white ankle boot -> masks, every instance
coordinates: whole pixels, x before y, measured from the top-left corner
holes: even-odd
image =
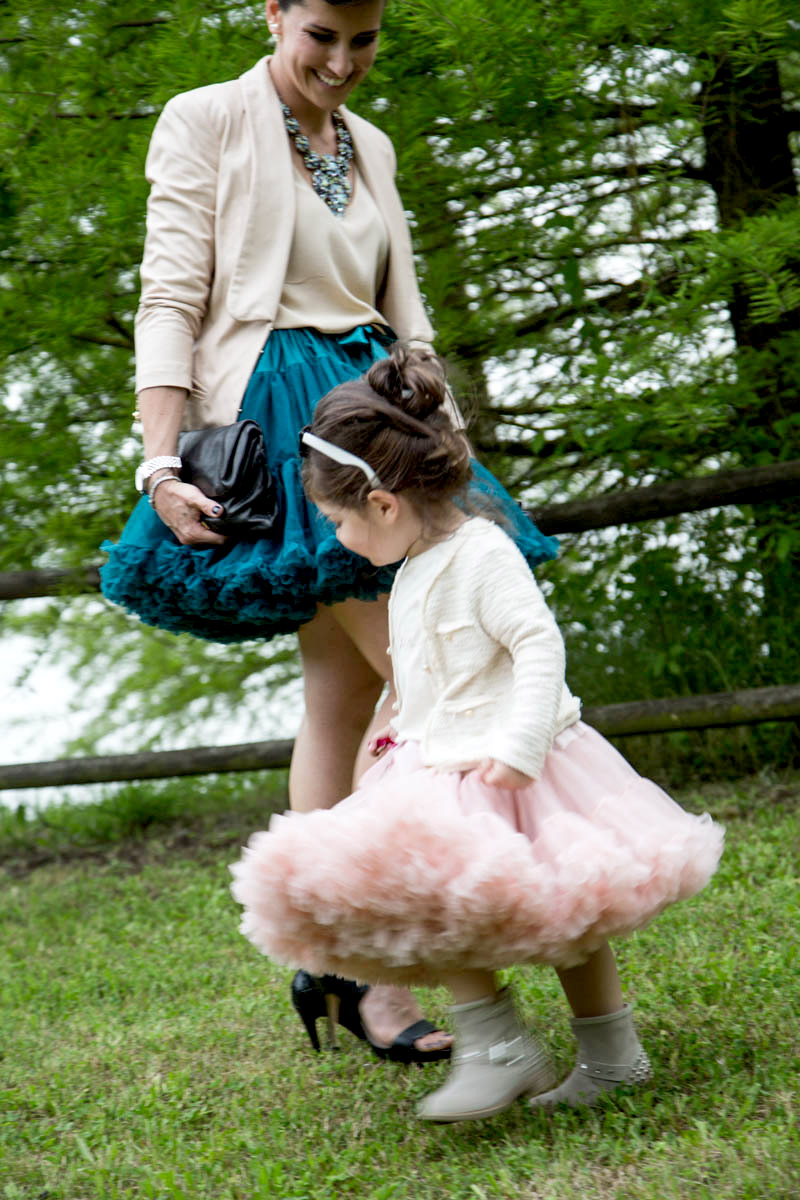
[[[574,1106],[595,1104],[601,1094],[613,1091],[623,1085],[642,1085],[652,1078],[651,1065],[635,1030],[631,1006],[627,1004],[618,1012],[596,1017],[573,1019],[572,1024],[578,1043],[578,1061],[575,1068],[559,1087],[536,1096],[530,1100],[531,1106],[550,1110],[561,1103]]]
[[[507,988],[495,998],[450,1007],[455,1029],[455,1042],[452,1055],[452,1070],[444,1086],[423,1099],[416,1111],[423,1120],[449,1122],[487,1117],[508,1108],[518,1096],[552,1087],[555,1079],[547,1054],[534,1042],[519,1021]]]

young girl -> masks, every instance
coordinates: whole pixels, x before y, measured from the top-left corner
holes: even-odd
[[[377,566],[402,561],[390,597],[390,647],[397,693],[396,716],[372,746],[377,759],[355,793],[332,809],[274,817],[269,832],[256,833],[234,868],[233,896],[245,907],[241,930],[260,950],[283,964],[381,982],[444,983],[452,992],[455,1035],[452,1069],[445,1085],[425,1098],[418,1111],[424,1120],[451,1121],[490,1116],[526,1093],[539,1105],[592,1103],[600,1093],[648,1080],[651,1069],[622,996],[608,937],[641,928],[668,904],[698,892],[717,868],[724,832],[707,817],[688,815],[652,782],[640,777],[606,740],[580,721],[580,705],[564,682],[564,649],[560,633],[520,552],[497,524],[465,511],[470,455],[466,438],[448,421],[444,372],[432,353],[397,348],[359,380],[340,385],[319,402],[312,427],[301,434],[305,490],[335,527],[339,541]],[[572,1008],[578,1045],[577,1068],[557,1089],[546,1056],[518,1020],[508,990],[497,991],[495,970],[523,961],[553,964]]]

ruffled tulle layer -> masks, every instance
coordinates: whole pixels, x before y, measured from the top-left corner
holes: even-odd
[[[273,817],[269,831],[255,834],[233,869],[233,895],[244,907],[241,930],[261,950],[279,963],[371,981],[422,982],[439,978],[444,970],[495,969],[524,961],[577,966],[608,939],[643,927],[668,905],[697,893],[717,869],[725,832],[708,817],[688,814],[652,782],[639,776],[603,737],[580,722],[557,737],[540,781],[517,793],[485,786],[476,772],[440,772],[422,766],[417,744],[405,742],[366,773],[358,791],[333,809]]]
[[[275,538],[229,542],[224,547],[203,549],[181,546],[143,497],[137,504],[118,543],[102,544],[110,559],[101,569],[102,593],[152,625],[221,642],[234,642],[294,631],[314,616],[318,603],[331,604],[352,597],[368,600],[390,590],[396,567],[374,568],[368,561],[341,547],[330,523],[307,502],[302,487],[297,446],[299,429],[311,421],[318,399],[337,384],[363,374],[376,359],[385,355],[391,340],[375,327],[361,327],[342,336],[325,335],[312,330],[275,330],[268,338],[245,394],[240,419],[255,419],[264,429],[269,467],[282,486],[285,509],[282,527]],[[476,463],[473,489],[502,512],[518,545],[532,567],[556,555],[557,541],[542,535],[489,473]]]

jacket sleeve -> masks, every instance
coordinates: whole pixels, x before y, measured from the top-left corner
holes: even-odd
[[[503,535],[503,540],[484,552],[473,573],[473,585],[477,591],[478,619],[485,632],[508,651],[512,661],[512,695],[510,704],[503,709],[508,719],[498,723],[492,734],[491,756],[533,778],[539,778],[556,733],[565,683],[565,651],[562,635],[527,564],[515,545]]]
[[[207,306],[215,259],[215,214],[219,141],[209,112],[203,110],[192,92],[169,100],[154,128],[146,163],[146,176],[151,186],[147,211],[147,230],[141,270],[141,297],[136,319],[136,389],[162,385],[191,388],[193,350]]]

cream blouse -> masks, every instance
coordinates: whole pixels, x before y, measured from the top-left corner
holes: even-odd
[[[275,321],[275,328],[313,328],[326,333],[342,333],[357,326],[374,322],[386,324],[386,319],[374,305],[385,275],[389,246],[388,230],[381,214],[361,174],[355,169],[353,193],[343,216],[336,216],[316,193],[306,175],[293,163],[297,216],[285,281]]]

